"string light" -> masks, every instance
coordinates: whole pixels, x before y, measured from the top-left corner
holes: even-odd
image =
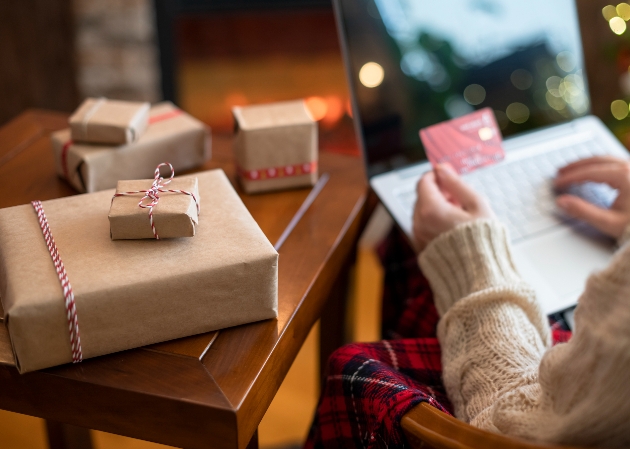
[[[621,18],[626,21],[630,20],[630,5],[627,3],[621,3],[617,5],[616,10],[617,15]]]
[[[629,112],[629,106],[625,101],[621,100],[614,100],[611,104],[611,112],[614,117],[618,120],[623,120],[628,116]]]
[[[611,19],[610,18],[609,25],[611,29],[615,34],[619,35],[623,34],[626,30],[627,26],[625,21],[620,17],[616,16]]]
[[[611,5],[607,5],[602,9],[602,13],[607,22],[608,21],[609,21],[616,16],[617,16],[617,11],[615,7]]]

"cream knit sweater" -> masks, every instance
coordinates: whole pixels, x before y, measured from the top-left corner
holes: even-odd
[[[590,276],[575,313],[576,329],[570,342],[550,348],[550,329],[533,292],[518,274],[511,257],[509,243],[503,226],[494,220],[481,220],[461,225],[437,238],[420,254],[419,263],[433,290],[437,308],[441,317],[438,327],[438,337],[442,346],[443,380],[457,417],[483,429],[539,441],[572,445],[617,447],[630,445],[630,243],[619,250],[608,268]]]

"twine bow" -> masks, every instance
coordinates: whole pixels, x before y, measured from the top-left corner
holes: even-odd
[[[117,193],[113,195],[112,202],[116,197],[127,196],[143,193],[144,195],[138,204],[139,208],[148,209],[149,211],[149,218],[152,231],[156,239],[160,239],[154,224],[153,215],[153,208],[157,206],[160,199],[160,193],[166,192],[183,194],[191,196],[195,202],[198,214],[200,213],[200,209],[198,200],[192,192],[176,189],[165,189],[164,187],[172,181],[174,176],[174,170],[171,164],[165,162],[157,165],[155,172],[154,180],[150,189]],[[171,173],[170,177],[166,181],[160,174],[160,168],[163,166],[169,166]]]

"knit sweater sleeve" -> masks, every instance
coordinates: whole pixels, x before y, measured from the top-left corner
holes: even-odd
[[[438,337],[442,346],[443,380],[457,417],[480,428],[535,440],[576,445],[628,442],[630,407],[625,388],[630,384],[630,294],[630,244],[621,249],[607,269],[591,276],[576,312],[576,329],[570,342],[550,349],[548,323],[532,291],[520,277],[512,260],[507,236],[502,224],[492,220],[482,220],[461,225],[435,239],[419,257],[420,265],[433,290],[436,305],[441,317],[438,327]]]

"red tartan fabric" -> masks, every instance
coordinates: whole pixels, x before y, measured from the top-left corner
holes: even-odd
[[[441,352],[438,340],[435,336],[438,319],[429,285],[417,267],[415,256],[398,233],[393,233],[382,245],[379,252],[385,271],[383,303],[383,336],[395,339],[372,343],[350,344],[339,349],[330,358],[320,401],[304,449],[342,448],[387,449],[403,448],[406,442],[400,424],[403,415],[420,402],[426,402],[446,413],[453,414],[441,380]],[[567,341],[571,334],[556,323],[551,323],[554,343]]]

